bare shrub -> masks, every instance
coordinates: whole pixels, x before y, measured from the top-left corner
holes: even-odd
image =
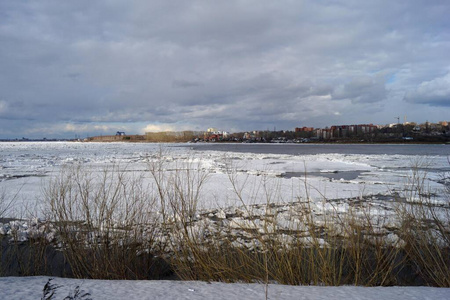
[[[409,188],[405,193],[404,197],[405,201],[400,202],[397,208],[398,213],[401,224],[400,233],[406,244],[404,248],[411,264],[415,266],[416,272],[427,284],[444,287],[450,287],[450,194],[447,186],[444,186],[444,200],[439,201],[433,196],[435,191],[431,191],[426,184],[427,173],[423,170],[423,165],[420,161],[412,169],[411,174],[408,179],[408,184]]]
[[[163,217],[164,222],[171,222],[176,220],[183,224],[192,221],[196,216],[202,188],[208,179],[209,171],[203,169],[200,162],[189,156],[182,161],[169,161],[170,153],[162,148],[159,151],[148,163],[148,167],[156,188],[154,196],[160,207],[160,211]]]
[[[339,285],[346,284],[371,286],[386,285],[403,285],[411,282],[409,277],[403,276],[412,269],[411,262],[422,265],[421,284],[429,284],[439,286],[446,286],[446,271],[439,270],[448,266],[448,251],[442,243],[448,236],[448,223],[444,224],[440,209],[428,211],[428,220],[434,220],[435,224],[434,228],[442,232],[438,239],[436,233],[426,235],[429,255],[427,260],[417,261],[419,252],[415,251],[412,242],[414,237],[421,233],[422,227],[414,226],[392,228],[392,215],[387,216],[371,210],[370,198],[359,197],[346,200],[347,208],[343,210],[336,207],[334,201],[323,197],[322,201],[309,199],[309,185],[304,181],[306,198],[295,197],[289,205],[289,211],[284,213],[292,223],[285,225],[277,214],[281,211],[276,207],[281,205],[277,182],[262,176],[258,185],[249,185],[249,180],[244,177],[238,179],[236,170],[230,170],[229,179],[236,196],[241,205],[230,218],[221,215],[220,228],[210,222],[196,222],[186,223],[186,235],[182,235],[178,241],[179,248],[174,263],[181,278],[192,280],[206,280],[262,282],[267,283],[272,281],[287,284]],[[262,195],[266,200],[265,205],[251,205],[248,201]],[[409,219],[415,221],[423,219],[418,212],[413,212]],[[423,195],[423,189],[409,184],[410,190]],[[421,256],[425,253],[423,246],[419,244]],[[417,238],[415,242],[423,243],[423,238]],[[440,274],[442,280],[438,281],[436,272]],[[435,267],[441,263],[445,267]],[[261,207],[266,211],[261,214]],[[226,210],[218,207],[217,211]]]
[[[20,189],[13,195],[12,196],[2,189],[1,191],[0,189],[0,219],[1,219],[10,211],[14,204],[16,200],[17,196],[20,192]]]
[[[188,280],[265,282],[267,296],[268,283],[330,285],[350,284],[367,286],[417,284],[448,286],[449,270],[449,204],[436,203],[426,188],[426,174],[413,173],[403,199],[396,199],[399,203],[395,214],[385,215],[371,209],[371,198],[362,196],[351,199],[310,199],[310,188],[306,178],[299,184],[304,188],[301,198],[293,191],[290,199],[282,199],[280,179],[263,175],[254,180],[230,166],[228,170],[228,180],[239,206],[232,208],[217,207],[214,211],[204,211],[198,206],[210,172],[202,168],[201,162],[188,155],[179,160],[162,149],[149,158],[150,185],[145,185],[144,178],[114,166],[99,173],[92,173],[81,167],[64,168],[59,176],[54,178],[45,191],[49,206],[49,217],[58,228],[64,251],[77,277],[108,278],[146,278],[146,274],[155,268],[152,253],[164,254],[179,278]],[[418,280],[411,279],[410,271],[417,272]],[[264,203],[255,203],[262,198]]]
[[[98,173],[94,173],[80,166],[68,166],[63,168],[58,176],[54,177],[44,191],[48,207],[47,211],[48,219],[52,221],[57,228],[62,247],[76,277],[85,278],[133,279],[159,277],[161,270],[157,270],[158,265],[151,252],[154,248],[154,239],[158,224],[153,200],[148,194],[142,177],[122,169],[117,166],[111,166]]]
[[[192,258],[201,253],[201,243],[198,239],[197,228],[189,226],[197,219],[198,207],[201,196],[202,189],[208,178],[209,171],[203,169],[200,162],[189,156],[184,158],[182,162],[171,160],[172,155],[160,147],[160,151],[150,158],[148,165],[149,172],[154,183],[153,196],[159,206],[159,210],[161,217],[160,221],[169,244],[167,250],[173,254],[168,257],[176,273],[182,278],[188,278],[192,276],[185,276],[186,270],[192,267],[186,267],[193,262]]]
[[[12,216],[18,213],[17,209],[13,209],[21,189],[20,187],[14,194],[7,193],[4,189],[0,194],[0,272],[0,276],[33,276],[43,274],[50,271],[46,262],[45,254],[48,250],[49,242],[40,234],[36,232],[29,233],[36,223],[34,219],[24,220],[12,218]],[[25,228],[29,229],[28,233],[24,232]]]

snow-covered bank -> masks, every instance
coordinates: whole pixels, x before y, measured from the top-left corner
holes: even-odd
[[[259,250],[261,236],[268,239],[277,234],[285,238],[279,240],[287,246],[291,244],[296,245],[300,241],[305,245],[313,237],[318,238],[310,227],[313,226],[321,230],[326,230],[335,237],[346,238],[348,234],[343,226],[348,224],[350,217],[354,223],[371,227],[362,235],[369,240],[375,237],[387,246],[398,245],[399,238],[397,234],[401,227],[402,218],[399,214],[401,209],[410,206],[404,204],[406,199],[402,198],[392,201],[381,195],[327,200],[319,202],[310,202],[300,201],[285,203],[268,203],[222,207],[211,209],[199,209],[194,216],[188,220],[172,219],[172,227],[184,227],[193,235],[197,235],[197,242],[207,243],[213,239],[231,241],[235,247]],[[14,243],[42,238],[55,245],[60,245],[61,241],[56,226],[50,221],[35,218],[20,220],[0,220],[0,236],[4,236]],[[151,231],[151,238],[163,244],[172,238],[170,233],[156,226]],[[439,204],[428,203],[423,207],[428,207],[437,213],[436,217],[446,222],[449,207]],[[174,248],[161,249],[168,257],[174,254]],[[423,219],[427,222],[432,224],[432,215]],[[142,238],[148,238],[143,232]],[[162,219],[156,220],[162,223]]]
[[[448,192],[444,190],[448,182],[448,167],[445,154],[426,157],[406,155],[341,154],[337,153],[313,154],[248,153],[208,151],[190,151],[186,146],[169,148],[158,145],[57,143],[25,145],[12,143],[4,147],[1,158],[2,168],[0,187],[7,193],[0,195],[0,231],[14,245],[28,241],[45,247],[45,240],[70,258],[74,275],[79,278],[126,279],[147,279],[162,278],[150,268],[154,258],[163,259],[180,278],[191,280],[239,281],[252,282],[263,280],[269,273],[275,282],[291,284],[343,285],[421,285],[448,286],[448,247],[444,245],[449,219]],[[3,273],[10,275],[55,275],[60,274],[32,271],[28,273]],[[429,255],[424,257],[420,249],[429,245]],[[21,221],[1,220],[9,216],[25,219]],[[441,262],[423,260],[434,257],[441,257]],[[141,260],[148,261],[148,270],[142,267]],[[11,200],[10,193],[15,187],[18,191]],[[39,210],[28,209],[33,201]],[[43,214],[42,223],[36,216]],[[445,267],[435,272],[435,267]]]
[[[174,299],[228,299],[253,299],[258,300],[265,299],[265,286],[261,284],[236,284],[196,282],[188,281],[127,281],[83,280],[55,278],[52,283],[61,286],[55,294],[54,300],[64,299],[78,286],[90,295],[93,300],[105,299],[112,300],[117,299],[138,300],[151,299],[162,299],[167,300]],[[309,299],[313,300],[346,299],[356,299],[377,300],[381,299],[404,300],[422,299],[445,300],[450,299],[450,288],[414,287],[356,287],[352,286],[330,287],[306,286],[289,286],[270,284],[268,288],[268,299]],[[0,279],[0,298],[11,300],[31,300],[40,299],[43,294],[43,288],[49,277],[7,277]]]

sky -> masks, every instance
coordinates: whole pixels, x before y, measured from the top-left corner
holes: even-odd
[[[296,127],[319,127],[348,124],[386,124],[404,120],[421,123],[450,120],[450,0],[277,0],[237,0],[217,1],[195,0],[127,0],[71,1],[49,0],[30,1],[2,0],[0,4],[0,138],[68,138],[115,134],[118,130],[131,134],[142,134],[148,131],[183,130],[205,130],[211,127],[232,132],[251,130],[292,130]]]

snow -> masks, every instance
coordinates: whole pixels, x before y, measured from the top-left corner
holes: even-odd
[[[403,192],[414,164],[420,164],[419,171],[425,173],[427,189],[437,194],[433,200],[438,205],[442,200],[440,191],[447,179],[442,177],[450,171],[447,159],[448,147],[442,149],[442,155],[422,156],[413,155],[357,154],[341,154],[337,153],[288,155],[288,154],[222,152],[210,150],[204,151],[192,151],[185,145],[132,144],[116,143],[12,143],[0,143],[0,200],[3,196],[3,205],[12,201],[12,205],[2,216],[3,208],[0,202],[0,217],[28,218],[28,221],[11,221],[0,223],[0,234],[7,234],[13,230],[19,231],[21,239],[26,240],[27,236],[41,233],[43,229],[40,217],[44,216],[42,187],[66,165],[80,165],[94,172],[99,172],[106,166],[117,165],[124,166],[126,170],[142,174],[149,183],[148,163],[156,159],[162,148],[167,171],[189,163],[200,170],[210,173],[201,195],[199,209],[208,210],[206,215],[219,220],[214,222],[206,218],[198,221],[193,232],[200,232],[207,224],[209,229],[220,231],[220,227],[214,227],[216,223],[226,223],[231,229],[252,228],[263,222],[259,217],[267,214],[266,201],[279,203],[270,214],[276,216],[277,226],[289,229],[304,230],[289,211],[297,208],[289,203],[308,198],[313,200],[311,207],[318,216],[329,211],[344,213],[349,210],[349,199],[366,197],[368,201],[361,204],[368,206],[374,219],[379,218],[379,231],[385,233],[386,243],[395,243],[399,237],[386,229],[396,226],[386,197],[395,192]],[[55,278],[54,283],[61,286],[55,299],[64,299],[77,285],[90,294],[93,299],[265,299],[265,288],[263,284],[234,284],[172,281],[121,281],[83,280]],[[450,289],[423,287],[350,287],[286,286],[275,284],[269,284],[269,299],[450,299]],[[0,281],[0,299],[40,299],[48,277],[2,277]],[[244,245],[250,242],[238,237],[235,242]],[[54,238],[51,231],[46,234],[48,239]],[[235,187],[230,180],[230,172],[235,181]],[[323,199],[334,199],[332,204]],[[240,198],[236,194],[236,189],[241,193]],[[291,237],[286,236],[287,244]],[[245,204],[247,209],[241,208]]]
[[[114,281],[98,280],[87,280],[54,278],[52,283],[61,286],[55,294],[54,299],[62,299],[74,290],[76,286],[80,286],[80,290],[90,293],[93,300],[102,299],[125,299],[129,300],[140,299],[163,299],[167,300],[174,299],[256,299],[265,299],[265,285],[256,283],[251,284],[237,283],[230,284],[213,282],[171,281],[128,281],[118,280]],[[433,300],[450,299],[450,288],[414,287],[359,287],[349,286],[333,287],[311,286],[290,286],[271,284],[268,287],[268,299],[314,299],[318,300],[341,299],[358,299],[375,300],[384,299],[401,300],[428,299]],[[43,288],[49,277],[2,277],[0,281],[0,299],[19,300],[34,300],[42,298]]]
[[[290,154],[225,152],[209,150],[191,151],[187,144],[164,145],[156,144],[105,143],[79,143],[69,142],[47,143],[27,143],[13,142],[0,144],[0,217],[22,218],[30,220],[45,216],[45,201],[42,191],[52,177],[58,176],[62,166],[79,165],[91,173],[100,172],[107,166],[120,166],[130,174],[134,173],[143,175],[150,188],[154,182],[148,170],[151,163],[160,160],[164,162],[165,172],[173,172],[177,169],[189,168],[210,174],[200,194],[198,209],[205,217],[192,224],[198,232],[209,222],[208,230],[223,231],[223,227],[240,228],[253,228],[267,224],[262,221],[267,213],[266,203],[276,204],[276,211],[269,214],[276,215],[276,225],[278,229],[304,230],[292,210],[301,208],[298,203],[310,199],[310,207],[317,217],[316,223],[329,214],[344,214],[350,210],[354,201],[361,202],[358,206],[369,209],[374,224],[379,224],[377,230],[387,235],[390,228],[396,228],[395,212],[392,208],[392,193],[407,193],[408,179],[412,174],[411,167],[417,164],[425,177],[425,187],[436,195],[429,202],[439,206],[449,200],[442,197],[441,191],[450,169],[447,161],[446,148],[442,147],[442,155],[422,156],[417,155],[353,154],[328,153],[324,154]],[[28,222],[0,221],[0,233],[10,234],[14,228],[22,240],[26,240],[29,235],[42,233],[44,226],[28,226]],[[44,233],[49,240],[55,236],[51,230]],[[3,206],[11,201],[12,206],[4,212]],[[414,194],[407,201],[417,201]],[[212,221],[213,217],[220,222]]]
[[[427,176],[425,183],[430,191],[435,192],[442,188],[442,174],[450,170],[446,154],[448,148],[442,147],[442,155],[423,156],[392,154],[344,154],[334,153],[289,155],[285,154],[224,152],[208,150],[202,151],[191,151],[186,143],[174,145],[116,143],[77,143],[73,142],[37,143],[6,142],[0,144],[0,196],[3,192],[9,199],[14,198],[14,209],[10,209],[10,217],[42,217],[42,187],[46,185],[51,177],[57,175],[61,167],[67,165],[80,165],[97,173],[106,166],[117,165],[130,171],[140,172],[149,179],[148,162],[154,161],[162,149],[168,171],[186,164],[210,173],[200,201],[201,207],[210,208],[243,205],[242,200],[247,204],[265,203],[268,199],[262,191],[251,187],[269,187],[274,193],[271,200],[276,198],[278,202],[288,202],[295,201],[299,198],[324,199],[349,198],[368,195],[386,195],[402,191],[411,173],[411,167],[416,164],[422,166],[418,170]],[[238,186],[242,186],[242,199],[238,199],[229,178],[230,170],[235,172],[235,179]],[[436,201],[440,201],[438,193]]]

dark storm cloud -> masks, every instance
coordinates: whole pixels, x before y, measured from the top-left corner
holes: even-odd
[[[0,124],[0,137],[65,133],[106,134],[122,129],[141,133],[145,130],[220,127],[225,130],[265,129],[274,126],[290,129],[296,126],[328,126],[330,121],[339,123],[358,122],[389,123],[393,115],[400,115],[408,103],[408,115],[432,120],[445,116],[439,106],[448,107],[448,77],[450,44],[450,4],[446,1],[251,1],[94,1],[21,1],[5,0],[0,3]],[[428,115],[424,116],[424,105]]]

